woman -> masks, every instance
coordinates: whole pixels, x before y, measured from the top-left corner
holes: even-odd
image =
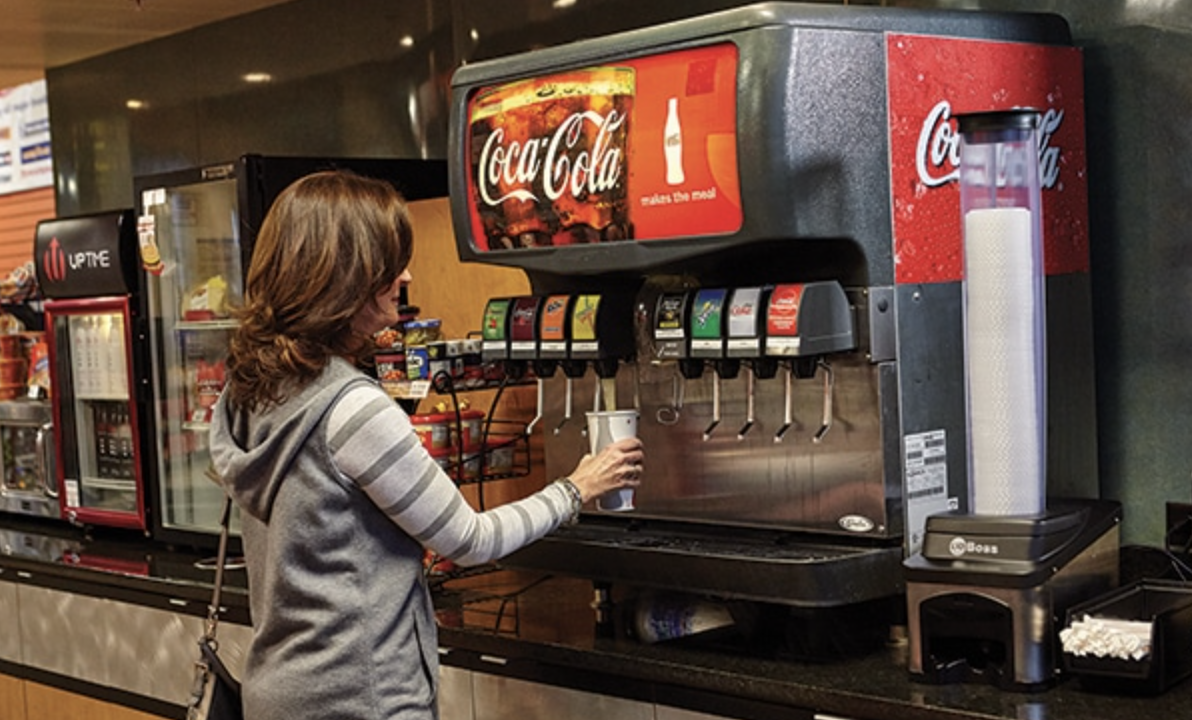
[[[474,512],[419,442],[405,413],[355,364],[369,352],[372,334],[397,322],[399,289],[409,281],[412,233],[404,203],[388,183],[336,171],[313,174],[294,183],[278,197],[261,227],[248,275],[245,305],[229,349],[227,386],[217,405],[211,432],[212,458],[226,488],[241,509],[253,631],[243,679],[245,716],[257,720],[308,718],[436,718],[437,634],[422,565],[425,548],[465,565],[495,560],[575,518],[582,503],[602,493],[639,483],[643,453],[638,439],[619,442],[596,456],[585,456],[573,473],[525,499],[482,513]]]

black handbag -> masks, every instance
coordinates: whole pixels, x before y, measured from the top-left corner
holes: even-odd
[[[221,610],[220,601],[227,551],[231,505],[231,498],[226,495],[221,517],[221,533],[215,571],[214,589],[203,636],[198,640],[199,656],[195,663],[195,671],[190,700],[187,706],[187,720],[244,720],[240,683],[234,678],[218,655],[218,643],[215,636]]]

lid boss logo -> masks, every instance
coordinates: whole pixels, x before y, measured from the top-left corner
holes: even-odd
[[[605,116],[590,110],[572,114],[559,125],[551,136],[527,139],[524,143],[514,140],[505,146],[505,129],[498,126],[486,140],[479,159],[478,176],[479,194],[485,205],[496,206],[509,199],[540,202],[533,190],[541,178],[542,193],[553,202],[568,192],[576,198],[612,190],[620,178],[624,162],[624,149],[613,142],[614,133],[625,123],[627,116],[613,109]],[[581,144],[586,123],[596,130],[590,149]],[[501,188],[512,188],[502,195]]]

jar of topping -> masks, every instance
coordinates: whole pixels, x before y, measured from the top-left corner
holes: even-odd
[[[449,450],[451,446],[451,424],[453,419],[449,414],[443,413],[412,415],[410,419],[415,432],[419,437],[423,446],[431,451],[444,450]]]
[[[483,427],[485,415],[484,411],[476,409],[461,409],[459,415],[461,437],[455,441],[466,450],[474,450],[479,448],[483,432]]]
[[[491,440],[486,443],[486,473],[493,475],[507,475],[513,471],[514,447],[510,439],[502,438],[495,440]]]

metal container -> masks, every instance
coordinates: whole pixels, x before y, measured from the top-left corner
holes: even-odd
[[[12,513],[57,518],[61,516],[56,483],[53,438],[52,407],[48,402],[33,400],[12,400],[0,402],[0,445],[2,449],[0,456],[0,510]]]

